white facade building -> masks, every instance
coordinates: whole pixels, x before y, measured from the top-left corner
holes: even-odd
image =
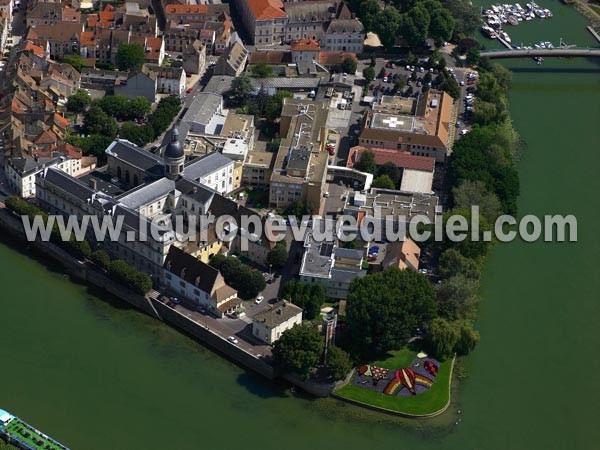
[[[62,171],[72,176],[78,175],[81,171],[81,160],[68,158],[59,154],[52,157],[41,157],[13,158],[8,161],[6,171],[9,186],[22,198],[35,198],[36,190],[35,176],[47,167],[52,167]]]
[[[283,300],[270,306],[266,309],[254,316],[252,324],[252,332],[255,337],[271,345],[278,340],[285,331],[293,327],[302,323],[302,309],[290,302]]]
[[[192,180],[212,189],[223,195],[230,193],[234,188],[234,160],[217,152],[213,152],[198,158],[190,162],[184,169],[184,175],[186,179]]]

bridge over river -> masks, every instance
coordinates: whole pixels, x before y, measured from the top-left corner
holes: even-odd
[[[481,51],[481,55],[491,59],[514,58],[553,57],[582,57],[586,58],[593,57],[600,57],[600,48],[540,48],[538,49],[524,49],[490,50]]]

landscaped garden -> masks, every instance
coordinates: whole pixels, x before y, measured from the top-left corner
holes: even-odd
[[[407,348],[396,351],[389,352],[386,359],[358,367],[354,376],[349,384],[335,392],[337,396],[395,412],[412,415],[425,415],[432,414],[444,408],[449,401],[449,380],[451,373],[452,359],[440,362],[426,355]]]

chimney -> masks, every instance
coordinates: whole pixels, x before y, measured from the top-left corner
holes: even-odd
[[[97,180],[95,178],[91,178],[89,181],[89,185],[95,192],[97,189]]]

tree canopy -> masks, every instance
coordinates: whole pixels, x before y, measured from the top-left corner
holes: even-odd
[[[383,174],[378,176],[374,179],[372,183],[372,187],[384,189],[395,189],[395,184],[393,180],[387,174]]]
[[[359,161],[355,163],[353,167],[357,170],[368,173],[375,174],[377,169],[377,166],[375,160],[375,155],[373,151],[367,150],[362,153]]]
[[[286,246],[285,241],[278,241],[272,250],[268,253],[267,258],[267,262],[274,268],[279,268],[283,267],[286,263],[288,259],[288,252]]]
[[[274,76],[273,71],[271,67],[265,63],[259,63],[254,65],[253,64],[251,71],[252,71],[252,75],[253,77],[262,78],[267,78],[272,77]]]
[[[224,95],[229,105],[234,107],[238,107],[243,105],[247,100],[250,96],[254,90],[251,83],[249,78],[244,76],[240,76],[233,79],[230,88]]]
[[[278,367],[287,372],[292,372],[298,374],[301,378],[306,379],[310,376],[311,372],[318,366],[321,361],[324,347],[324,339],[314,327],[296,325],[296,326],[284,332],[278,341],[276,341],[273,347],[273,355],[275,363]]]
[[[86,110],[90,106],[91,102],[91,97],[85,90],[79,89],[75,93],[68,97],[67,108],[70,112],[80,113]]]
[[[283,288],[282,293],[283,298],[288,299],[304,310],[304,318],[308,320],[313,320],[319,316],[322,305],[325,301],[326,297],[324,288],[319,284],[308,284],[297,281],[291,280],[286,282]]]
[[[326,361],[328,374],[335,380],[341,380],[345,378],[352,368],[353,364],[349,354],[337,346],[331,345],[327,351],[327,359]]]
[[[210,265],[214,267],[220,271],[224,278],[226,283],[237,290],[240,298],[247,300],[256,297],[266,286],[265,279],[260,271],[251,269],[237,258],[233,256],[226,257],[220,254],[213,257],[210,261]]]
[[[110,117],[100,108],[96,106],[93,106],[86,112],[83,123],[83,129],[86,134],[92,135],[96,134],[106,136],[112,139],[116,136],[118,127],[114,119]]]
[[[357,63],[355,59],[351,57],[347,57],[343,60],[342,65],[342,69],[344,73],[352,74],[356,74],[355,73],[357,69]]]
[[[116,55],[116,63],[119,70],[125,71],[140,68],[145,60],[145,52],[144,47],[139,44],[133,43],[131,44],[121,43],[118,48]]]
[[[363,355],[371,353],[381,354],[389,350],[396,349],[406,344],[409,338],[413,336],[417,328],[423,328],[436,314],[435,292],[427,277],[411,270],[401,270],[395,267],[390,267],[381,272],[354,279],[351,284],[347,305],[347,324],[350,347],[354,353]]]

